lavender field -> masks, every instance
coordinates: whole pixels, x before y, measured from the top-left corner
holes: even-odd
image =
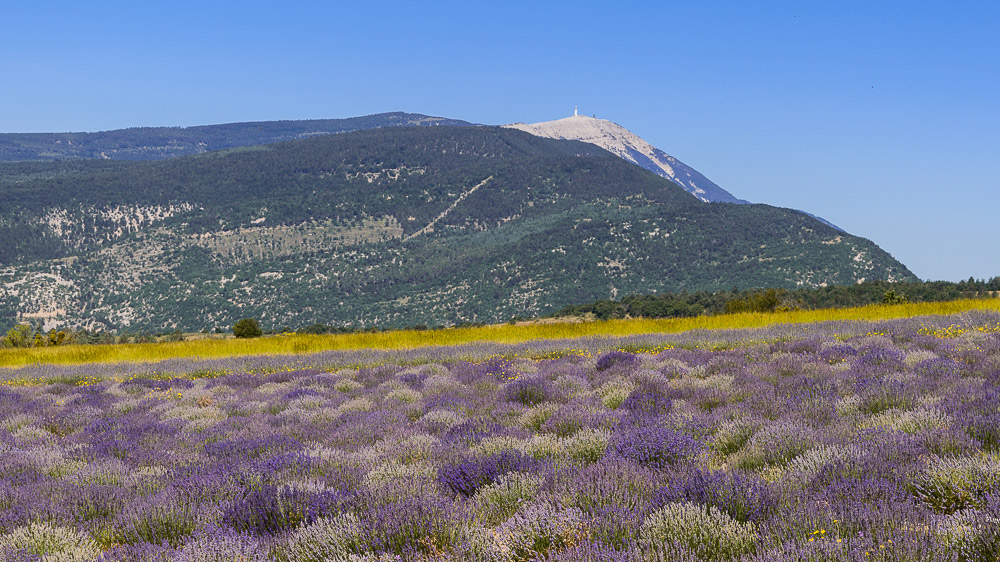
[[[0,559],[7,561],[307,561],[469,560],[473,561],[864,560],[997,560],[1000,555],[1000,313],[975,312],[872,323],[838,322],[741,330],[381,351],[363,351],[132,364],[0,369],[0,539]]]

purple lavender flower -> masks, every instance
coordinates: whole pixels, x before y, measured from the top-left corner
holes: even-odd
[[[657,417],[670,413],[674,399],[680,397],[679,393],[663,386],[645,383],[633,390],[620,407],[634,416],[645,417]]]
[[[409,387],[416,390],[420,390],[423,386],[424,381],[428,378],[429,374],[425,372],[406,372],[400,376],[400,380]]]
[[[819,354],[819,358],[825,362],[831,364],[836,364],[850,360],[857,356],[858,352],[853,346],[845,344],[835,344],[823,349]]]
[[[507,357],[501,356],[494,356],[476,364],[473,372],[480,377],[493,377],[499,380],[509,380],[518,377],[518,371],[513,360]]]
[[[602,542],[587,542],[553,554],[545,559],[550,562],[642,562],[644,558],[638,549],[632,548],[617,550]]]
[[[467,420],[449,429],[445,432],[444,439],[454,442],[462,444],[466,446],[474,444],[487,437],[506,435],[519,436],[524,434],[523,430],[513,429],[507,426],[482,417]]]
[[[242,497],[230,503],[223,512],[222,523],[235,531],[255,535],[273,535],[311,522],[320,517],[336,513],[349,506],[353,498],[352,494],[332,491],[314,492],[292,488],[267,485],[258,490],[250,490]]]
[[[763,480],[737,470],[717,471],[695,470],[685,471],[665,487],[659,490],[651,502],[651,507],[658,508],[669,503],[678,503],[688,501],[707,506],[714,506],[738,521],[744,522],[761,520],[770,514],[777,504],[777,496]]]
[[[205,448],[206,454],[216,457],[225,458],[258,459],[268,455],[284,452],[301,450],[302,444],[295,438],[281,434],[271,434],[259,437],[244,437],[225,440],[207,444]]]
[[[533,378],[519,378],[507,384],[503,388],[503,395],[507,401],[517,402],[527,406],[532,406],[545,401],[551,398],[553,394],[550,383],[546,380],[535,377]]]
[[[287,393],[283,397],[284,400],[289,401],[304,397],[309,397],[326,398],[323,394],[316,390],[311,388],[299,388]]]
[[[660,468],[665,468],[677,463],[694,460],[703,450],[703,445],[685,433],[660,425],[641,422],[635,425],[628,424],[624,429],[619,431],[613,440],[611,449],[617,457],[635,462],[642,465]]]
[[[596,371],[605,371],[613,368],[624,369],[631,369],[639,364],[639,359],[635,354],[623,351],[611,351],[600,356],[596,364]]]
[[[857,372],[865,375],[874,376],[879,376],[902,370],[904,366],[904,355],[898,350],[893,348],[872,346],[861,350],[852,363],[852,369]]]
[[[133,545],[129,544],[116,546],[104,552],[97,558],[95,562],[172,562],[176,550],[167,544],[138,543]]]
[[[366,529],[367,543],[372,551],[400,555],[409,560],[422,556],[446,553],[456,548],[460,541],[463,521],[466,516],[463,508],[443,498],[432,496],[406,498],[397,503],[375,506],[361,516],[362,529]]]
[[[116,516],[112,528],[114,541],[121,544],[138,544],[142,543],[167,544],[175,548],[197,529],[201,526],[203,513],[201,505],[190,500],[182,494],[166,492],[132,503]]]
[[[498,454],[480,458],[472,457],[453,464],[446,464],[439,469],[438,479],[442,486],[455,494],[470,497],[481,487],[497,481],[503,474],[511,472],[524,472],[532,470],[538,466],[539,462],[532,457],[516,451],[505,451]]]
[[[269,562],[273,559],[268,554],[268,549],[253,537],[247,535],[236,533],[229,529],[211,526],[191,537],[177,552],[170,562]]]
[[[542,432],[555,434],[562,437],[573,435],[585,427],[611,427],[614,423],[614,418],[603,412],[599,400],[580,400],[564,405],[554,412],[540,427]]]

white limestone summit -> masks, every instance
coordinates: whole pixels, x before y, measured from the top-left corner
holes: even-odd
[[[720,187],[689,166],[653,146],[619,124],[606,120],[580,115],[574,109],[574,115],[563,119],[531,124],[515,123],[504,127],[521,130],[540,137],[581,141],[596,145],[622,158],[672,181],[678,184],[697,198],[707,202],[745,203]]]

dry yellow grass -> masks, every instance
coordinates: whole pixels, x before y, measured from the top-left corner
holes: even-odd
[[[582,322],[539,322],[517,325],[506,324],[477,327],[424,331],[405,330],[386,332],[321,335],[287,335],[250,339],[207,339],[179,342],[139,344],[79,345],[55,347],[0,349],[0,367],[16,367],[34,364],[75,364],[97,362],[143,362],[182,357],[216,357],[264,354],[286,354],[366,348],[397,349],[441,345],[452,345],[482,341],[513,343],[539,339],[559,339],[598,335],[623,336],[647,333],[673,333],[696,329],[730,329],[763,327],[776,324],[820,322],[838,320],[879,320],[927,315],[946,315],[977,309],[1000,311],[1000,299],[965,299],[938,303],[911,303],[895,305],[871,305],[862,307],[765,313],[748,313],[668,319],[634,319]]]

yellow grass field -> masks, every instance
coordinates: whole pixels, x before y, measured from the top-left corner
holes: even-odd
[[[366,348],[383,349],[397,349],[460,344],[484,341],[514,343],[540,339],[558,339],[600,335],[623,336],[650,333],[673,333],[697,329],[734,329],[763,327],[776,324],[805,323],[841,320],[880,320],[928,315],[947,315],[977,309],[1000,311],[1000,299],[963,299],[947,302],[874,305],[850,308],[807,310],[772,313],[748,313],[668,319],[633,319],[581,322],[535,322],[423,331],[406,330],[383,332],[322,335],[286,335],[249,339],[208,339],[163,343],[92,345],[77,345],[53,347],[0,349],[0,367],[17,367],[35,364],[74,364],[98,362],[145,362],[182,357],[199,357],[204,358],[264,354],[289,354]]]

